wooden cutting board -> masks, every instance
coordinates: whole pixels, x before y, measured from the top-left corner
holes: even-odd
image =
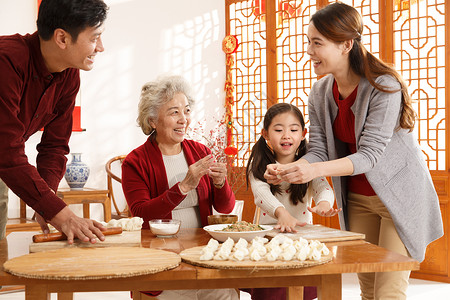
[[[238,261],[228,260],[224,261],[212,260],[204,261],[206,260],[200,260],[201,251],[204,246],[199,246],[183,250],[180,254],[183,261],[193,265],[212,268],[223,269],[257,269],[261,270],[268,269],[283,269],[302,268],[326,263],[332,260],[333,256],[332,252],[325,256],[322,256],[320,260],[309,260],[301,261],[297,260],[285,261],[277,260],[272,262],[266,261],[256,261],[246,260]]]
[[[31,243],[29,247],[30,253],[40,252],[45,251],[63,248],[88,248],[111,247],[140,247],[141,243],[141,231],[123,231],[122,234],[113,235],[105,236],[105,242],[98,241],[94,245],[89,242],[83,242],[77,239],[76,239],[72,245],[69,245],[66,240],[60,241],[56,241],[37,243]]]
[[[135,247],[111,247],[109,248],[68,248],[52,250],[44,252],[33,253],[13,258],[4,263],[4,270],[14,275],[29,278],[45,279],[68,280],[77,280],[119,278],[150,274],[152,274],[174,268],[180,264],[181,260],[180,256],[175,253],[163,250]]]
[[[366,239],[364,234],[347,231],[343,231],[338,229],[331,228],[321,225],[316,225],[308,224],[302,227],[297,226],[295,229],[297,230],[297,233],[283,233],[281,234],[286,235],[293,239],[297,239],[300,237],[304,238],[308,240],[317,240],[321,242],[327,242],[344,241],[351,240]],[[275,235],[280,234],[278,230],[273,230],[265,234],[270,237],[274,237]]]

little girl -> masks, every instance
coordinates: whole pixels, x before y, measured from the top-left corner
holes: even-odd
[[[247,181],[251,186],[256,206],[261,208],[259,218],[259,224],[276,224],[275,228],[279,228],[281,232],[296,232],[295,226],[302,226],[306,224],[312,224],[312,212],[329,217],[336,215],[340,210],[333,209],[334,199],[334,194],[332,189],[325,178],[317,178],[308,183],[302,184],[290,184],[284,181],[279,185],[268,184],[264,176],[267,165],[275,163],[284,164],[296,161],[306,153],[306,134],[305,123],[302,113],[295,105],[284,103],[279,103],[270,107],[265,115],[261,137],[254,146],[247,165]],[[253,299],[285,299],[286,288],[265,288],[245,290],[251,293]],[[317,297],[315,287],[304,287],[304,299],[313,299]],[[315,207],[311,208],[312,199],[314,199]],[[255,214],[255,221],[259,217]]]

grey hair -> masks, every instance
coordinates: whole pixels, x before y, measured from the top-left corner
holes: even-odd
[[[149,135],[153,133],[154,128],[150,125],[150,121],[156,122],[161,106],[173,99],[176,94],[181,93],[185,95],[191,108],[195,102],[192,96],[190,86],[182,76],[166,76],[164,77],[159,77],[157,80],[144,84],[141,90],[140,101],[138,105],[138,116],[137,121],[145,135]]]

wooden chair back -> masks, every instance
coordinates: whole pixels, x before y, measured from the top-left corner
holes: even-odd
[[[112,214],[112,219],[126,218],[131,217],[131,213],[129,210],[127,204],[123,211],[120,211],[117,204],[116,197],[114,193],[113,184],[113,180],[114,180],[121,184],[122,182],[120,175],[114,173],[113,170],[112,165],[117,163],[121,165],[123,161],[126,157],[126,155],[120,155],[109,159],[105,166],[107,176],[107,180],[108,194],[113,204],[116,214]]]
[[[261,208],[258,205],[255,209],[255,217],[256,215],[255,221],[254,223],[259,225],[260,219]]]

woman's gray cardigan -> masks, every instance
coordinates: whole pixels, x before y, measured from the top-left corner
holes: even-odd
[[[347,146],[334,137],[332,126],[338,111],[332,92],[334,78],[331,74],[315,82],[310,94],[308,107],[310,123],[309,151],[303,158],[312,163],[337,159],[345,156],[352,161],[354,169],[353,175],[364,173],[372,187],[390,213],[394,222],[399,235],[409,252],[411,257],[419,261],[423,261],[427,245],[443,235],[443,227],[438,198],[433,185],[432,180],[421,150],[414,134],[404,129],[399,129],[399,119],[401,108],[401,92],[388,93],[377,90],[364,78],[360,80],[356,100],[351,108],[355,116],[355,132],[357,152],[349,155]],[[342,230],[347,230],[346,206],[347,192],[346,177],[332,177],[338,206],[344,209],[339,215]],[[383,75],[376,79],[376,83],[393,90],[399,90],[400,84],[391,76]]]

